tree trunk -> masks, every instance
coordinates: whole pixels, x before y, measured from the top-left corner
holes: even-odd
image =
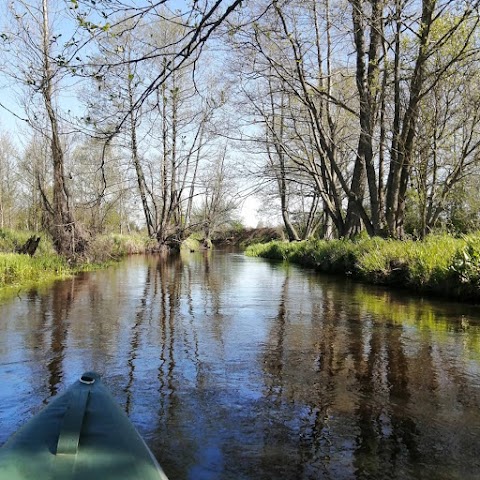
[[[295,228],[290,219],[288,208],[288,188],[286,174],[286,163],[285,154],[283,150],[284,132],[284,92],[282,91],[280,103],[280,117],[278,120],[278,132],[274,140],[274,145],[279,161],[280,170],[278,178],[282,217],[289,241],[298,241],[300,238]],[[270,95],[273,123],[272,128],[276,128],[275,115],[275,108],[273,98],[273,91],[270,84]]]
[[[361,212],[360,205],[363,201],[365,189],[365,176],[368,183],[370,198],[372,233],[377,235],[380,230],[380,219],[378,197],[377,177],[373,160],[373,139],[376,104],[376,98],[378,66],[378,49],[380,37],[379,30],[381,23],[381,8],[378,0],[372,2],[372,7],[370,31],[370,45],[368,53],[368,68],[365,62],[366,53],[365,40],[365,26],[364,22],[365,14],[360,0],[352,0],[352,14],[356,52],[356,81],[360,106],[359,116],[360,124],[360,133],[352,181],[350,189],[352,194],[349,198],[346,221],[347,236],[351,236],[361,230]]]
[[[386,189],[386,198],[385,211],[388,232],[389,236],[395,236],[395,212],[398,199],[398,186],[400,178],[400,170],[401,168],[399,150],[400,128],[401,109],[400,90],[400,39],[402,26],[401,21],[401,1],[396,0],[396,24],[395,39],[394,76],[394,116],[392,132],[392,141],[390,153],[390,167]]]
[[[84,251],[87,244],[84,234],[76,225],[71,204],[71,198],[66,183],[64,171],[64,153],[61,143],[57,115],[53,105],[53,74],[50,62],[50,41],[47,0],[43,0],[42,6],[43,22],[43,77],[42,94],[51,129],[51,151],[53,163],[53,203],[49,223],[49,228],[56,251],[61,254],[70,257],[80,254]]]
[[[128,86],[130,125],[130,135],[132,159],[135,168],[138,187],[142,204],[149,238],[154,235],[154,228],[151,211],[147,199],[147,191],[146,182],[142,166],[139,159],[138,152],[136,128],[136,120],[133,106],[134,104],[133,93],[131,83],[132,82],[131,77],[130,65],[129,63],[128,74]]]
[[[399,238],[404,237],[404,223],[407,187],[410,179],[416,125],[419,113],[419,105],[424,79],[425,64],[428,58],[428,46],[433,14],[437,0],[422,0],[422,14],[420,28],[419,48],[414,70],[410,84],[410,99],[403,118],[403,123],[397,147],[397,160],[392,163],[392,181],[390,185],[389,203],[387,207],[390,234]]]
[[[166,83],[163,83],[161,88],[162,104],[162,145],[163,149],[161,173],[162,183],[162,207],[157,227],[156,237],[160,247],[162,249],[167,237],[167,212],[169,211],[168,202],[169,198],[168,193],[168,134],[167,111],[167,88]],[[164,60],[164,64],[166,64],[166,60]]]

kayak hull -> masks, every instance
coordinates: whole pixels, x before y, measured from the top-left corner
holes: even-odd
[[[87,382],[79,380],[62,394],[54,398],[45,409],[35,416],[10,439],[0,450],[0,480],[21,480],[25,479],[48,480],[60,479],[119,480],[168,480],[155,458],[127,416],[102,383],[99,376],[93,373],[87,373],[82,376]]]

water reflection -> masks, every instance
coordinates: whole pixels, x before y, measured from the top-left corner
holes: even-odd
[[[48,292],[32,291],[1,305],[0,370],[3,387],[0,391],[0,444],[22,423],[83,370],[97,369],[146,439],[172,479],[366,479],[401,478],[448,479],[477,477],[480,466],[480,316],[473,307],[429,301],[301,271],[295,268],[229,254],[216,253],[161,260],[155,257],[136,257],[109,271],[97,272],[53,285]]]

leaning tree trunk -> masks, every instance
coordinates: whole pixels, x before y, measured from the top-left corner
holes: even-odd
[[[66,183],[64,171],[64,153],[61,143],[57,115],[53,105],[53,73],[50,61],[50,40],[48,16],[47,0],[43,0],[42,4],[43,24],[43,83],[42,94],[51,129],[51,152],[53,164],[53,204],[46,209],[49,214],[49,229],[53,239],[54,246],[58,253],[68,257],[72,257],[83,252],[86,246],[86,240],[84,236],[79,230],[75,222],[71,206],[71,198]]]

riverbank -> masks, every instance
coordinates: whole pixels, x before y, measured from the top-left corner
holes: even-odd
[[[245,250],[246,255],[287,261],[315,269],[320,272],[348,275],[369,283],[404,288],[427,294],[440,295],[454,299],[480,302],[480,232],[459,238],[455,238],[448,235],[431,235],[423,241],[400,241],[361,237],[356,240],[312,240],[292,243],[279,241],[253,245]]]
[[[0,289],[11,288],[26,288],[41,283],[48,283],[54,280],[68,278],[80,272],[96,270],[121,259],[130,254],[145,253],[151,246],[148,239],[139,234],[127,235],[112,234],[99,236],[91,240],[88,249],[84,256],[74,263],[56,254],[51,241],[47,235],[39,234],[40,239],[37,250],[33,256],[25,254],[16,253],[32,234],[31,232],[22,232],[0,228]]]

